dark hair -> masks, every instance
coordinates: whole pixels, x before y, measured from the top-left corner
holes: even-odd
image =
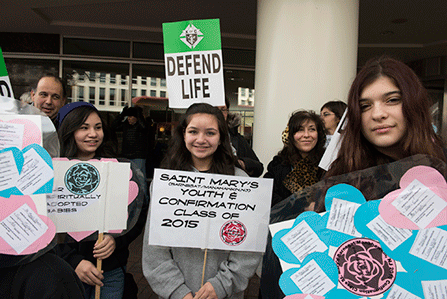
[[[228,130],[223,114],[218,108],[205,103],[199,103],[191,105],[183,116],[178,126],[176,127],[170,140],[168,150],[165,157],[161,163],[161,167],[167,169],[191,171],[193,166],[191,154],[187,148],[184,139],[184,133],[193,116],[200,113],[212,115],[217,119],[220,136],[220,143],[213,156],[211,167],[208,172],[213,173],[234,175],[235,171],[236,159],[232,152]]]
[[[58,133],[60,144],[60,156],[72,158],[76,157],[77,153],[77,147],[74,135],[75,131],[79,129],[85,122],[92,112],[98,114],[99,118],[101,119],[104,136],[103,141],[96,151],[94,156],[101,157],[110,157],[108,158],[116,157],[110,142],[110,133],[106,124],[98,111],[94,108],[90,106],[81,106],[74,109],[66,115],[59,127]]]
[[[293,137],[298,130],[302,127],[303,123],[309,120],[315,122],[317,130],[318,138],[317,143],[313,149],[308,153],[308,158],[317,165],[324,153],[324,146],[326,141],[326,137],[323,124],[319,116],[312,111],[299,110],[293,113],[289,119],[288,123],[289,133],[288,142],[284,146],[282,150],[277,154],[282,157],[284,163],[288,163],[292,165],[298,160],[303,159],[299,151],[295,146],[293,141]]]
[[[429,102],[428,93],[413,70],[402,62],[386,56],[381,57],[369,60],[356,76],[349,91],[348,100],[347,124],[345,130],[338,157],[333,163],[326,176],[332,176],[351,172],[391,162],[393,159],[379,152],[363,135],[361,131],[362,125],[362,112],[359,101],[362,91],[380,77],[387,77],[401,90],[402,110],[403,115],[407,121],[407,131],[404,136],[401,152],[404,157],[420,154],[426,154],[445,161],[445,157],[442,148],[442,141],[433,129],[429,109]]]
[[[32,87],[32,90],[35,92],[40,81],[44,78],[52,78],[57,82],[61,84],[62,88],[62,98],[65,99],[66,99],[67,95],[67,91],[66,82],[58,76],[53,74],[45,74],[41,76]]]
[[[341,101],[330,101],[326,103],[321,107],[320,112],[325,108],[329,110],[340,120],[347,106],[347,104]]]

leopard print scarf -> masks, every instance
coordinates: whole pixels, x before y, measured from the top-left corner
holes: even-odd
[[[290,192],[294,193],[304,188],[312,185],[318,182],[318,166],[311,162],[307,158],[303,158],[293,164],[293,169],[285,178],[283,182],[284,185]]]

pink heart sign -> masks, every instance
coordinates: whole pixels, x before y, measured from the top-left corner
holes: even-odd
[[[441,206],[445,206],[447,201],[447,184],[443,176],[436,169],[426,166],[417,166],[408,170],[402,177],[400,181],[400,186],[401,188],[391,192],[384,197],[379,206],[379,212],[384,220],[389,224],[396,227],[417,230],[421,229],[418,225],[400,212],[393,203],[410,185],[419,184],[419,189],[426,189],[440,201]],[[426,226],[423,228],[428,228],[445,225],[447,224],[447,208],[443,208],[432,212],[440,213]]]
[[[36,205],[30,196],[19,196],[13,195],[9,198],[0,197],[0,224],[0,253],[11,255],[26,255],[35,253],[44,248],[51,242],[55,235],[56,229],[54,223],[47,217],[37,213]]]
[[[37,125],[32,121],[28,119],[20,118],[16,119],[12,119],[8,121],[4,121],[0,120],[0,123],[6,123],[23,125],[24,127],[23,131],[23,135],[22,146],[18,149],[22,149],[29,145],[34,143],[39,144],[41,144],[42,140],[42,133]]]

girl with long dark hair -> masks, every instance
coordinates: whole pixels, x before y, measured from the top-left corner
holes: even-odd
[[[84,284],[87,298],[94,298],[96,285],[101,286],[101,298],[122,298],[124,290],[125,270],[129,253],[128,246],[141,232],[145,224],[148,203],[144,203],[136,224],[124,234],[116,238],[109,234],[104,234],[103,242],[87,241],[76,242],[72,240],[59,246],[61,256],[74,268],[77,275]],[[77,102],[66,105],[60,109],[58,117],[59,125],[58,133],[60,142],[61,157],[73,158],[85,161],[92,159],[109,158],[114,158],[113,150],[109,144],[110,138],[109,132],[99,112],[92,104],[84,102]],[[99,271],[95,266],[97,259],[103,260],[102,265],[103,271]],[[142,178],[142,174],[134,174],[140,170],[131,165],[133,176],[138,175]],[[145,183],[138,180],[139,188],[145,188]]]
[[[434,131],[429,110],[430,101],[426,90],[413,70],[403,63],[389,57],[381,57],[368,61],[355,78],[348,95],[348,119],[338,157],[331,166],[326,177],[347,173],[391,162],[417,154],[426,154],[445,161],[442,143],[440,138]]]
[[[257,253],[225,251],[221,250],[208,250],[204,280],[205,284],[201,287],[201,282],[204,259],[204,252],[197,248],[191,248],[167,247],[148,245],[149,219],[148,219],[145,232],[143,250],[143,272],[151,287],[160,298],[243,298],[244,292],[261,259],[261,254]],[[161,167],[168,169],[242,176],[249,176],[235,165],[236,159],[232,153],[227,128],[223,114],[219,109],[208,104],[202,103],[191,105],[187,110],[181,122],[176,128],[170,141],[167,153]]]

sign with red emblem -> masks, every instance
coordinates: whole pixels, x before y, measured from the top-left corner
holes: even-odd
[[[150,219],[149,244],[162,246],[203,248],[242,251],[264,252],[267,239],[273,181],[269,179],[245,177],[156,169],[151,189],[151,206]]]

